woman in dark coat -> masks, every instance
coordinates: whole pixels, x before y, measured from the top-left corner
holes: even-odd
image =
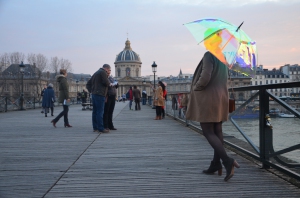
[[[222,62],[213,54],[210,51],[205,53],[201,61],[195,71],[191,87],[190,96],[187,109],[186,116],[187,119],[200,122],[201,127],[204,135],[214,150],[214,156],[208,169],[203,171],[206,174],[211,174],[217,171],[221,176],[222,172],[222,165],[220,161],[221,159],[226,170],[226,176],[223,180],[227,181],[234,175],[234,167],[240,168],[239,167],[238,163],[232,158],[228,156],[224,148],[223,143],[222,122],[227,121],[229,108],[228,103],[229,103],[227,83],[228,77],[228,67]],[[219,48],[219,45],[222,41],[217,34],[213,37],[204,41],[205,46],[209,49],[216,52],[215,54],[222,54]]]
[[[49,110],[50,107],[51,111],[51,116],[53,116],[54,108],[55,96],[53,88],[53,84],[51,83],[50,83],[47,88],[48,89],[44,90],[44,93],[42,101],[42,106],[44,110],[45,114],[45,117],[47,117],[47,114]]]
[[[64,126],[67,127],[72,127],[69,123],[68,118],[68,114],[70,101],[69,94],[69,86],[67,80],[67,71],[64,69],[60,69],[60,74],[56,76],[57,81],[59,84],[59,95],[58,102],[63,104],[63,111],[54,119],[51,122],[55,128],[56,126],[56,124],[63,115],[64,117]]]

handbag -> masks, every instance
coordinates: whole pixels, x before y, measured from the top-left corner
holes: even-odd
[[[233,95],[232,93],[233,97],[234,98],[229,98],[229,113],[233,113],[231,112],[235,111],[235,104],[234,91],[232,85],[231,77],[229,74],[230,80],[230,85],[232,89]]]
[[[235,111],[235,99],[229,98],[229,113],[233,113],[231,112]]]

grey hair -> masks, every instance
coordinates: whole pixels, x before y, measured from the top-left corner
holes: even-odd
[[[48,87],[52,87],[53,89],[53,84],[51,83],[49,83]]]
[[[104,63],[103,68],[111,69],[110,65],[109,64],[105,64]]]

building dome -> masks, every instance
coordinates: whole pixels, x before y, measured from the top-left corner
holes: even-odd
[[[121,51],[116,57],[115,63],[120,62],[138,62],[140,63],[141,61],[139,55],[135,52],[133,51],[130,45],[130,41],[127,39],[125,43],[125,47],[123,51]]]

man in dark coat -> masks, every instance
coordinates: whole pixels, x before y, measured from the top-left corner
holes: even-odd
[[[112,85],[108,87],[107,100],[105,104],[103,119],[104,124],[104,128],[110,130],[117,130],[114,126],[113,121],[112,123],[113,117],[113,113],[115,105],[116,97],[116,90],[118,87],[118,83],[115,83],[115,81],[112,76],[109,76],[108,78],[111,84]],[[110,72],[109,73],[110,75]]]
[[[44,90],[43,96],[42,105],[43,108],[45,113],[45,117],[47,117],[47,113],[49,112],[49,107],[51,110],[51,116],[53,116],[54,107],[54,103],[56,99],[55,100],[55,96],[53,88],[53,84],[51,83],[50,83],[47,88],[48,89]]]
[[[137,89],[137,86],[134,86],[134,87],[133,91],[132,91],[135,103],[135,110],[141,110],[140,105],[141,93],[139,89]]]
[[[108,79],[108,74],[111,70],[111,68],[108,64],[104,64],[102,68],[101,68],[96,72],[93,75],[86,85],[87,90],[92,94],[92,100],[93,106],[92,121],[94,132],[98,132],[107,133],[110,131],[104,128],[103,119],[104,109],[105,103],[108,87],[109,87],[111,83]]]

